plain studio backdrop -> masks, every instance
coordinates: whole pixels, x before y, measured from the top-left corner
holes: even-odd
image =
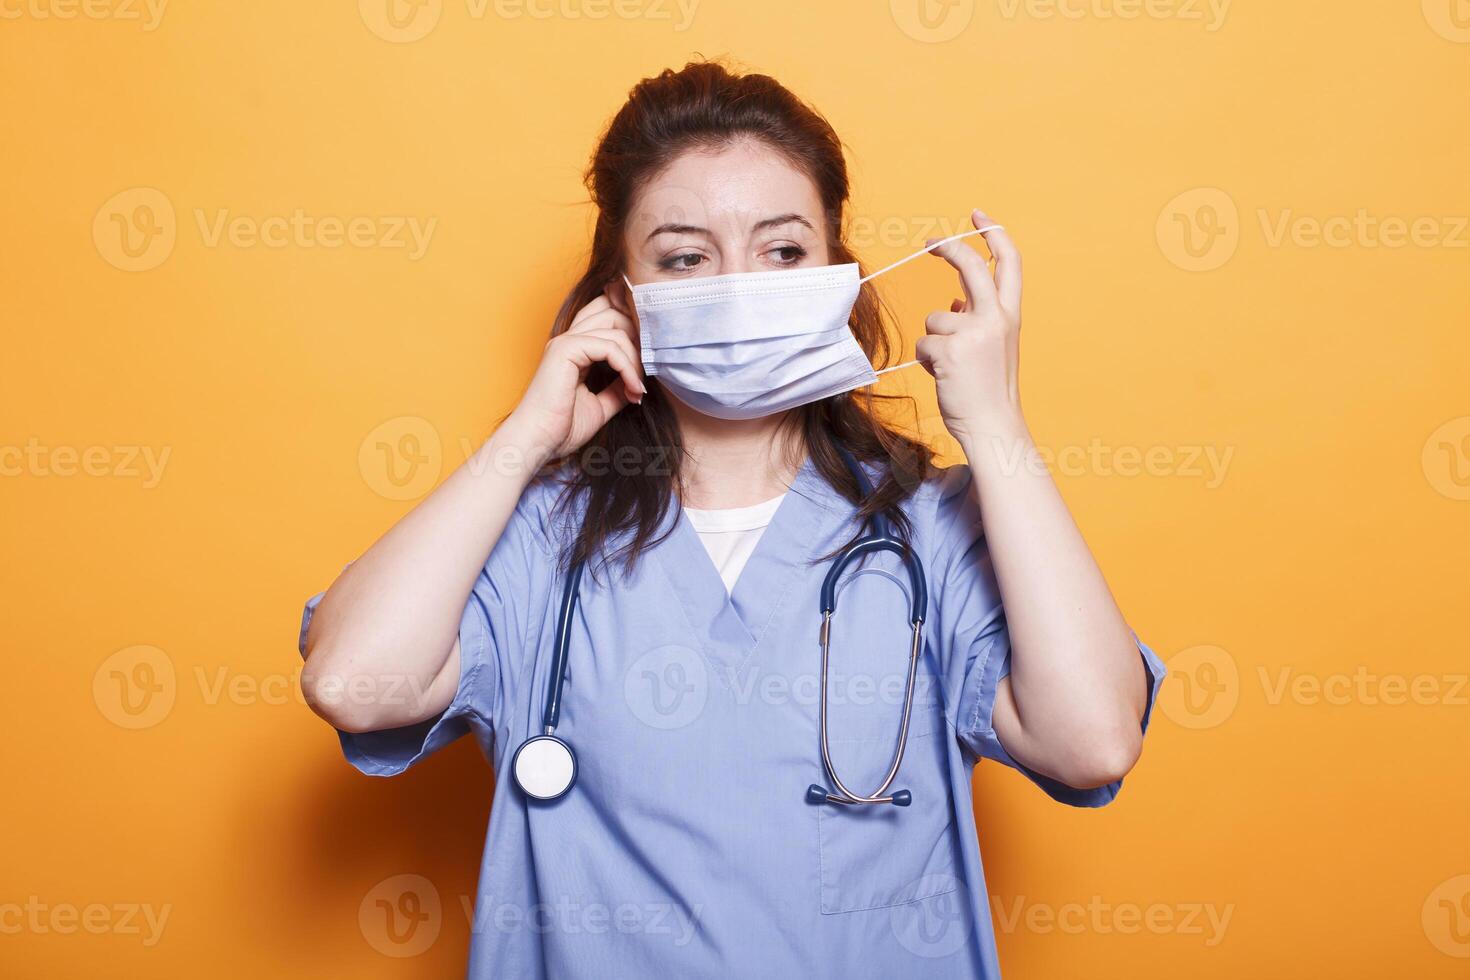
[[[1470,550],[1470,119],[1470,7],[1462,0],[1254,3],[1196,0],[871,0],[825,4],[738,0],[363,0],[359,4],[0,1],[0,324],[0,622],[6,797],[0,824],[0,972],[8,976],[446,977],[462,971],[492,773],[468,741],[403,779],[376,782],[353,773],[296,691],[299,606],[478,445],[516,401],[587,247],[592,218],[579,177],[600,130],[637,79],[703,54],[774,75],[826,114],[849,148],[855,187],[850,239],[870,269],[956,230],[977,205],[1006,223],[1027,261],[1023,394],[1029,421],[1130,622],[1172,668],[1142,760],[1113,807],[1077,813],[994,764],[976,772],[976,804],[1002,963],[1010,977],[1464,976],[1470,954],[1470,867],[1465,553]],[[879,282],[900,317],[907,356],[928,310],[946,307],[958,284],[940,259],[922,259]],[[925,374],[885,378],[885,390],[913,390],[922,427],[952,458]]]

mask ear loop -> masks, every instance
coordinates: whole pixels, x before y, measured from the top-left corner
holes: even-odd
[[[897,268],[945,244],[995,230],[1003,230],[1004,226],[997,224],[992,224],[984,227],[950,236],[935,242],[916,252],[860,279],[860,285]],[[876,371],[875,375],[880,375],[917,365],[921,362],[916,359]]]

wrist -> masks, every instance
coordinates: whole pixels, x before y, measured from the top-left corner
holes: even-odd
[[[955,435],[973,471],[1009,473],[1023,467],[1038,450],[1023,416],[1017,412],[955,427],[961,431]]]
[[[513,416],[502,422],[475,454],[476,472],[493,474],[498,477],[527,485],[546,462],[556,454],[556,447],[536,432],[534,427],[525,425]]]

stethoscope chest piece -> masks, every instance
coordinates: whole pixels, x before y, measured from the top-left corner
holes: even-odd
[[[523,793],[534,800],[549,801],[562,797],[574,784],[577,770],[576,759],[571,747],[565,742],[553,735],[547,734],[530,738],[519,747],[511,761],[514,780]]]

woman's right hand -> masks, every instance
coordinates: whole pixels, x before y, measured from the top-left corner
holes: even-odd
[[[586,444],[616,413],[631,403],[639,404],[647,391],[641,376],[641,357],[634,341],[635,325],[606,292],[579,310],[567,330],[548,341],[543,357],[522,399],[505,424],[513,426],[541,450],[553,457],[566,455]],[[597,362],[606,362],[620,377],[596,394],[584,384],[589,370]]]

